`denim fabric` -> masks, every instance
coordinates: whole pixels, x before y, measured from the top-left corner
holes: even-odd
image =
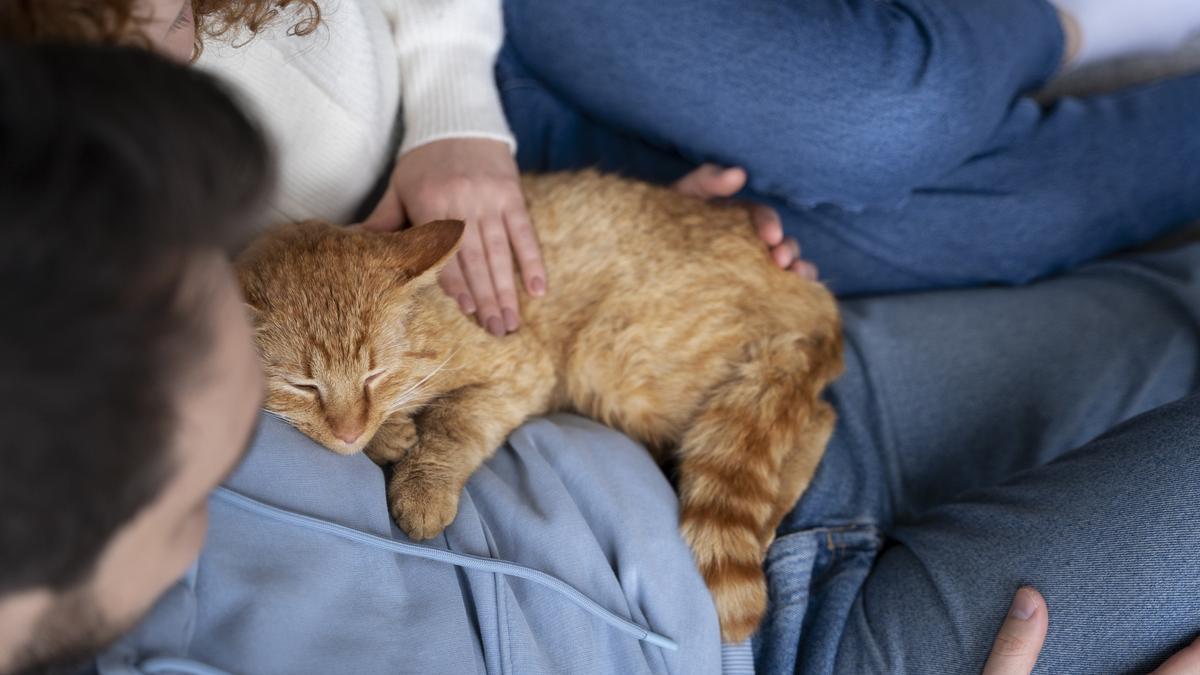
[[[837,653],[836,673],[895,672],[978,672],[1015,591],[1020,584],[1033,584],[1045,595],[1051,616],[1049,634],[1035,673],[1148,672],[1200,635],[1200,575],[1196,574],[1200,535],[1196,494],[1200,489],[1200,396],[1195,395],[1138,417],[1100,439],[1044,467],[1024,473],[996,487],[971,491],[891,532],[896,544],[885,549],[851,608]]]
[[[616,127],[678,150],[689,159],[718,161],[747,167],[755,190],[792,199],[798,204],[893,205],[917,185],[934,183],[985,144],[1002,124],[1015,92],[1036,88],[1053,74],[1061,58],[1061,35],[1051,6],[1042,0],[971,0],[953,3],[942,0],[738,0],[505,0],[506,28],[511,44],[533,73],[575,105]]]
[[[1200,399],[1148,418],[1134,430],[1070,453],[1121,421],[1176,400],[1200,388],[1200,247],[1199,242],[1174,250],[1093,263],[1070,275],[1021,288],[964,290],[843,302],[849,370],[828,392],[840,421],[812,484],[782,525],[767,559],[771,603],[768,620],[755,640],[759,673],[978,672],[1012,594],[1020,583],[1036,583],[1050,603],[1051,635],[1040,663],[1041,672],[1120,672],[1145,668],[1185,638],[1200,633],[1200,585],[1194,566],[1200,543],[1200,509],[1197,505]]]
[[[1111,95],[1061,101],[1046,110],[1024,94],[1050,78],[1062,55],[1062,37],[1053,8],[1042,0],[834,0],[721,2],[717,0],[505,0],[508,41],[498,65],[498,78],[522,169],[545,170],[598,166],[653,180],[672,180],[702,160],[748,168],[749,196],[779,208],[788,233],[796,237],[831,287],[843,295],[1031,281],[1159,236],[1200,214],[1200,75],[1177,78]]]

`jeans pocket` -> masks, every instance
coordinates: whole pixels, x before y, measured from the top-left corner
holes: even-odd
[[[761,673],[792,673],[796,663],[801,631],[806,614],[813,571],[820,545],[820,531],[800,531],[777,538],[768,551],[764,566],[768,587],[768,607],[763,622],[753,640],[756,668]]]
[[[820,530],[806,530],[785,535],[776,539],[769,548],[764,566],[768,581],[770,601],[772,605],[789,606],[806,604],[814,566],[820,547]]]

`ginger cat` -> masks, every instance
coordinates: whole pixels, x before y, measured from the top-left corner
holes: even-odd
[[[438,272],[455,250],[464,225],[444,220],[396,233],[373,233],[314,222],[278,227],[253,244],[237,261],[241,282],[254,316],[268,380],[267,407],[337,454],[366,451],[375,461],[394,465],[389,488],[390,514],[414,540],[436,537],[455,517],[460,493],[471,473],[527,418],[558,410],[575,410],[635,437],[677,470],[682,535],[690,545],[716,603],[724,640],[739,641],[753,634],[766,608],[766,587],[761,565],[777,525],[808,484],[832,431],[834,412],[819,394],[842,369],[840,325],[834,300],[822,286],[778,269],[768,258],[744,207],[711,205],[659,187],[588,173],[525,177],[524,187],[548,271],[549,291],[544,298],[521,297],[523,327],[500,339],[478,327],[436,284]]]

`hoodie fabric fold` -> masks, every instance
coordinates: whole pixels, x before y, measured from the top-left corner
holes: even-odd
[[[675,493],[645,450],[622,435],[578,417],[562,415],[526,423],[467,483],[456,519],[439,538],[414,545],[394,526],[387,512],[383,472],[363,456],[343,457],[330,453],[273,416],[263,414],[254,444],[243,465],[211,499],[209,539],[198,563],[161,601],[140,627],[97,661],[103,675],[146,673],[291,673],[720,673],[722,664],[719,630],[711,598],[679,533]]]

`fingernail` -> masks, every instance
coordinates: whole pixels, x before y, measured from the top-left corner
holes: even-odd
[[[472,314],[477,310],[470,296],[465,293],[457,295],[457,301],[459,304],[462,311],[467,314]]]
[[[500,317],[493,316],[487,319],[486,324],[487,330],[497,337],[501,337],[505,335],[505,332],[503,322]]]
[[[1009,615],[1013,618],[1020,620],[1028,620],[1035,612],[1038,606],[1038,602],[1034,593],[1030,589],[1022,588],[1017,592],[1010,609]]]
[[[540,277],[535,276],[530,281],[530,290],[532,295],[539,297],[545,294],[546,286],[545,281]]]
[[[510,308],[504,308],[502,312],[505,329],[509,332],[515,331],[519,324],[519,317],[516,311]]]

